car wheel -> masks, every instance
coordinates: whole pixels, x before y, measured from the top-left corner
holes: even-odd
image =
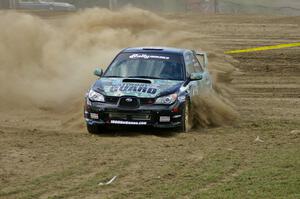
[[[190,131],[192,126],[191,121],[192,121],[190,109],[190,103],[187,101],[185,104],[184,108],[182,112],[183,113],[182,116],[180,131],[184,133],[186,133]]]
[[[87,129],[90,134],[98,134],[101,132],[99,131],[100,129],[98,125],[93,125],[87,124]]]

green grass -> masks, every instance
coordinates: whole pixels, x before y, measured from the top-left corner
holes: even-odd
[[[235,177],[231,180],[205,192],[202,192],[195,195],[195,198],[216,198],[299,198],[300,194],[300,178],[299,149],[294,146],[293,148],[272,150],[272,152],[266,152],[258,154],[255,159],[251,160],[252,164],[247,167],[250,167],[244,170],[239,176]],[[294,157],[298,155],[298,157]]]

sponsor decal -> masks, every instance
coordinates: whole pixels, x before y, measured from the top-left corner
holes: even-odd
[[[170,58],[171,57],[156,55],[140,54],[132,54],[132,55],[128,57],[131,59],[140,59],[138,58],[147,59],[158,59],[169,60]]]
[[[141,122],[127,121],[113,120],[111,120],[111,124],[115,124],[126,125],[147,125],[147,122]]]
[[[148,85],[144,84],[122,84],[120,85],[114,85],[110,88],[110,92],[119,92],[117,91],[126,92],[133,92],[144,93],[153,94],[153,95],[157,93],[158,89],[153,87],[148,87]]]

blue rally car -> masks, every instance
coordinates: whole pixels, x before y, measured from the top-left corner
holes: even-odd
[[[105,72],[100,69],[96,69],[94,73],[99,79],[94,84],[86,95],[85,112],[85,117],[88,131],[91,133],[101,133],[104,126],[149,126],[161,128],[177,128],[184,133],[190,130],[192,118],[191,111],[191,105],[192,97],[199,94],[203,88],[212,89],[212,79],[207,68],[207,56],[205,52],[196,52],[191,50],[183,49],[160,47],[141,47],[139,48],[129,48],[120,52],[112,62]]]

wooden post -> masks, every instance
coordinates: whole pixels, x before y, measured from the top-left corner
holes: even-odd
[[[12,9],[16,9],[16,0],[9,0],[9,8]]]
[[[110,10],[113,10],[117,8],[118,2],[117,0],[109,0],[109,6]]]
[[[9,0],[9,8],[12,9],[13,7],[13,0]]]
[[[109,0],[109,9],[112,10],[113,8],[113,0]]]
[[[215,14],[219,13],[218,12],[218,11],[219,3],[218,5],[219,1],[218,3],[219,0],[215,0]]]

